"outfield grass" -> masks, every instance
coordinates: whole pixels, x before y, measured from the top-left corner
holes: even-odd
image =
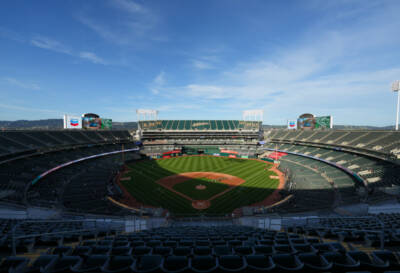
[[[228,189],[230,186],[219,182],[213,182],[209,179],[203,178],[198,179],[194,179],[188,180],[182,183],[177,184],[173,186],[173,189],[178,191],[182,193],[195,200],[206,200],[223,191]],[[195,189],[199,185],[203,185],[207,188],[203,190]]]
[[[207,209],[200,212],[203,213],[230,213],[236,208],[262,201],[276,189],[279,183],[279,179],[271,179],[270,175],[277,175],[273,172],[265,169],[271,166],[259,161],[242,159],[235,159],[223,157],[203,156],[192,156],[155,160],[147,160],[135,162],[128,165],[129,170],[124,176],[130,176],[131,180],[121,182],[134,198],[145,204],[157,207],[163,207],[176,214],[183,213],[199,213],[199,211],[193,208],[190,201],[172,192],[156,183],[156,181],[164,177],[185,172],[215,172],[229,174],[244,179],[246,182],[223,195],[218,197],[211,202],[211,206]]]

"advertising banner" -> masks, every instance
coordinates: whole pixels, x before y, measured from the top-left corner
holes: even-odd
[[[105,118],[101,119],[101,129],[112,129],[112,119],[103,119]]]
[[[315,128],[331,128],[333,127],[332,116],[322,116],[320,117],[316,117],[315,120]]]
[[[78,116],[64,115],[64,129],[82,129],[82,121],[81,117]]]
[[[287,127],[287,129],[297,129],[297,124],[296,120],[288,120]]]

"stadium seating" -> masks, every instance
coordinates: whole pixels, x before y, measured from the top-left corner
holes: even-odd
[[[260,130],[261,122],[251,121],[227,120],[158,120],[156,121],[140,121],[139,123],[140,129],[145,130],[173,130],[177,131],[182,130],[214,130],[218,131],[225,130]]]
[[[116,155],[90,160],[59,170],[55,173],[43,179],[33,186],[31,186],[27,192],[27,202],[32,205],[36,205],[48,207],[61,206],[71,211],[107,214],[117,214],[122,211],[108,202],[104,197],[113,195],[117,196],[121,193],[115,187],[112,182],[124,162],[121,160],[129,160],[141,158],[137,155],[132,153],[127,153],[122,159],[121,155]]]
[[[362,130],[355,131],[347,130],[324,130],[320,131],[288,130],[278,129],[280,130],[273,130],[266,134],[266,137],[273,142],[283,142],[281,141],[295,142],[299,144],[323,144],[329,146],[340,146],[344,148],[349,148],[366,152],[379,153],[389,155],[390,153],[399,154],[400,152],[400,132],[394,131]]]
[[[115,143],[131,141],[131,137],[128,131],[87,131],[81,130],[77,131],[71,130],[53,130],[49,131],[29,130],[23,130],[19,131],[0,131],[0,156],[26,152],[44,151],[52,149],[58,149],[72,146],[81,145],[105,143]]]
[[[297,153],[315,157],[320,159],[327,160],[347,168],[354,172],[363,179],[370,189],[375,189],[374,193],[369,196],[368,201],[373,202],[377,202],[386,199],[391,199],[390,195],[385,194],[381,189],[386,188],[390,188],[394,186],[400,186],[400,170],[396,164],[376,158],[359,154],[319,147],[307,146],[299,144],[273,143],[267,143],[264,147]],[[307,176],[307,180],[312,181],[312,177],[308,174],[301,174],[306,170],[302,170],[292,165],[311,167],[329,179],[338,190],[341,199],[340,203],[355,203],[360,200],[355,193],[357,184],[347,175],[338,169],[312,159],[294,155],[287,155],[280,159],[282,168],[288,168],[290,163],[290,169],[297,173],[296,177]],[[296,182],[296,187],[300,184]]]
[[[247,144],[256,145],[258,142],[261,129],[261,122],[232,120],[159,120],[155,121],[139,121],[139,133],[144,144],[150,145],[171,144],[189,145],[204,144],[222,145],[237,144]],[[168,143],[159,143],[163,141]]]
[[[174,226],[145,230],[139,232],[105,236],[100,238],[89,245],[88,241],[78,241],[72,246],[63,245],[51,247],[37,255],[31,255],[27,252],[18,256],[3,256],[0,262],[0,272],[47,272],[223,272],[263,272],[267,271],[286,272],[388,272],[400,269],[397,253],[389,249],[382,250],[374,248],[367,251],[358,249],[353,245],[336,240],[328,239],[323,235],[319,238],[307,234],[298,226],[296,233],[289,231],[280,232],[243,226],[224,225],[219,227],[203,226],[192,227],[186,226]],[[187,241],[198,241],[207,242],[211,254],[196,254],[194,250],[196,246],[185,246]],[[223,246],[228,247],[231,240],[240,242],[241,247],[250,251],[230,253],[216,251]],[[41,232],[50,232],[46,228],[55,227],[55,223],[42,221],[42,226],[35,226],[39,238]],[[353,224],[356,231],[356,220],[345,217],[339,220],[343,223]],[[130,251],[123,253],[115,253],[114,250],[124,244]],[[77,230],[83,222],[75,221],[75,225],[69,227],[69,231]],[[188,247],[191,251],[174,254],[175,250]],[[377,216],[383,218],[400,219],[398,215]],[[170,251],[161,253],[156,250],[161,247],[170,248]],[[174,240],[177,244],[173,247],[167,247],[166,242]],[[154,237],[159,240],[162,246],[154,246]],[[298,248],[299,241],[310,248]],[[279,247],[285,241],[290,248]],[[111,251],[99,253],[99,249],[107,249]],[[330,225],[325,225],[326,229],[335,222],[328,221]],[[143,246],[138,246],[135,242],[143,242]],[[274,251],[257,251],[268,248]],[[37,244],[34,249],[42,249]],[[356,246],[364,249],[360,243]],[[149,251],[139,251],[145,248]],[[265,246],[266,240],[270,242]]]
[[[81,184],[74,185],[73,178],[77,178],[78,174],[87,174],[86,181],[94,182],[98,187],[102,187],[102,191],[95,190],[95,195],[98,199],[100,203],[106,203],[103,198],[111,189],[106,187],[107,183],[116,172],[122,163],[121,155],[117,155],[79,163],[78,165],[63,169],[56,172],[36,185],[32,187],[27,191],[27,186],[40,174],[61,164],[81,158],[93,155],[122,149],[121,144],[105,144],[101,145],[62,150],[57,152],[50,152],[31,156],[27,156],[0,164],[0,195],[3,201],[21,204],[26,204],[25,201],[38,206],[53,207],[61,203],[64,196],[67,203],[70,197],[69,190],[73,191],[73,187],[79,188],[80,193],[83,193]],[[135,147],[133,144],[125,144],[124,149]],[[95,187],[89,189],[89,184],[85,191],[88,195]],[[127,153],[124,159],[127,160],[132,159],[131,154]],[[99,210],[104,209],[104,206],[96,206]],[[91,177],[89,174],[90,170],[94,173]],[[70,187],[63,187],[70,182]],[[66,192],[63,188],[67,188]]]

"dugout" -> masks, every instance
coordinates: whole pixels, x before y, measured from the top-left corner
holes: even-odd
[[[177,157],[182,155],[182,151],[180,150],[173,150],[171,151],[163,152],[162,154],[162,158],[166,158]]]
[[[182,148],[182,154],[193,155],[199,155],[203,154],[210,155],[219,154],[220,150],[220,149],[216,147],[204,146],[198,146],[200,147],[194,146],[185,146],[183,147]]]

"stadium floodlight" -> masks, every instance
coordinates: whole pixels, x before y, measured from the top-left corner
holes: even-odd
[[[256,109],[254,110],[245,110],[242,112],[243,120],[256,121],[263,121],[263,113],[264,111],[260,109]]]
[[[144,120],[157,120],[158,118],[158,112],[157,110],[149,109],[137,109],[136,112],[137,116],[137,120],[139,121]]]
[[[399,122],[399,114],[400,96],[400,81],[398,80],[392,83],[392,90],[393,92],[397,92],[397,98],[398,96],[397,103],[396,118],[396,122],[395,127],[396,131],[398,130]]]

